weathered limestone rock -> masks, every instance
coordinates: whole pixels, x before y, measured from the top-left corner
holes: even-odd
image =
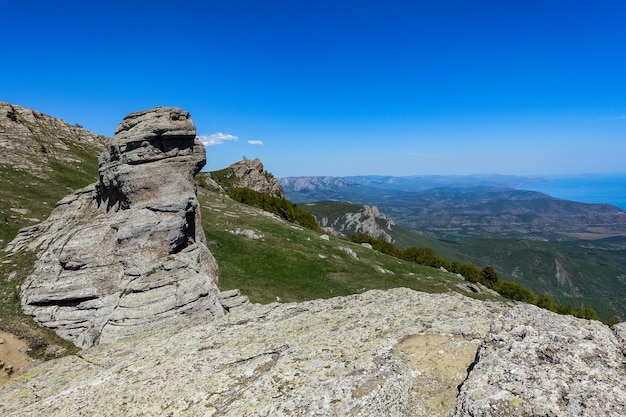
[[[388,233],[395,225],[394,221],[379,211],[376,206],[363,205],[358,212],[347,213],[335,218],[330,218],[322,216],[316,216],[319,225],[327,233],[343,237],[359,233],[363,233],[389,242],[393,242],[393,237]]]
[[[455,416],[509,415],[536,416],[609,416],[626,415],[626,372],[622,350],[626,346],[612,333],[608,327],[597,321],[575,319],[569,316],[558,315],[536,307],[522,304],[493,317],[489,332],[480,349],[470,376],[461,388]]]
[[[80,347],[87,347],[157,327],[176,320],[179,316],[192,314],[210,317],[224,314],[217,298],[217,265],[206,245],[193,178],[205,163],[205,150],[195,136],[195,127],[187,112],[177,108],[157,108],[130,114],[122,122],[99,161],[99,182],[62,199],[46,222],[26,229],[9,245],[8,250],[29,249],[39,254],[34,271],[24,282],[21,289],[22,310],[42,325],[51,328]]]
[[[8,416],[71,416],[90,415],[113,416],[173,415],[234,416],[358,416],[363,417],[450,416],[614,416],[626,414],[626,371],[622,364],[621,345],[610,329],[600,323],[558,315],[530,306],[477,301],[457,294],[425,294],[403,288],[386,291],[375,290],[352,296],[290,304],[250,305],[210,322],[199,320],[188,326],[174,325],[83,351],[78,355],[42,364],[0,389],[0,414]],[[223,296],[237,297],[236,291]]]
[[[209,176],[205,179],[214,185],[206,185],[211,189],[220,189],[238,187],[249,188],[264,194],[280,198],[284,198],[284,192],[278,180],[265,170],[261,161],[257,158],[252,160],[244,159],[231,165],[222,172],[223,177],[219,178],[213,178]]]

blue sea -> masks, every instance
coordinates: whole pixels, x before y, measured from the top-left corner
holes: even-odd
[[[538,191],[557,198],[588,203],[604,203],[614,205],[622,209],[626,210],[626,174],[618,175],[588,175],[538,178],[537,180],[519,185],[519,189]]]

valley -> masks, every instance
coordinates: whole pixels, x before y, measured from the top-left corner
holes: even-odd
[[[286,195],[305,209],[311,205],[304,202],[324,200],[326,207],[322,210],[319,203],[315,203],[318,217],[322,213],[335,213],[336,218],[344,216],[345,203],[374,205],[397,224],[387,231],[399,247],[430,247],[445,259],[461,262],[471,262],[479,266],[492,265],[503,278],[523,284],[538,294],[554,296],[560,302],[575,307],[592,306],[604,320],[611,316],[626,317],[626,211],[608,204],[589,204],[557,199],[541,193],[513,188],[527,179],[504,176],[456,177],[361,177],[341,178],[323,177],[302,177],[281,179]]]

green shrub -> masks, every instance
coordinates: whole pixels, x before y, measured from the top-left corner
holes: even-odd
[[[550,311],[555,312],[557,311],[558,304],[553,297],[550,296],[545,294],[541,294],[537,299],[536,304],[537,306]]]
[[[520,301],[531,304],[535,304],[537,300],[536,295],[529,289],[518,283],[509,281],[500,281],[493,287],[497,292],[504,297],[514,300]]]
[[[399,257],[404,260],[416,263],[421,265],[428,266],[436,268],[443,266],[444,260],[437,255],[433,249],[429,248],[423,248],[412,247],[402,250]]]
[[[481,282],[481,270],[476,266],[470,263],[461,265],[459,269],[459,273],[467,280],[474,283],[478,283]]]
[[[311,214],[299,208],[293,203],[286,199],[267,195],[248,188],[241,187],[231,188],[228,194],[233,200],[271,212],[290,222],[296,223],[306,228],[316,231],[321,231],[314,216]]]
[[[585,319],[590,320],[598,320],[598,315],[595,309],[594,309],[590,307],[586,307],[576,310],[575,310],[573,315],[576,317]]]

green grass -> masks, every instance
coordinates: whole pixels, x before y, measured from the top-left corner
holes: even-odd
[[[32,270],[35,259],[34,254],[28,253],[7,254],[1,251],[17,234],[21,228],[38,223],[46,219],[54,208],[57,202],[75,190],[84,187],[97,180],[98,160],[99,149],[77,144],[69,140],[62,140],[68,148],[63,159],[41,158],[42,172],[18,170],[8,166],[0,165],[0,329],[10,332],[28,341],[29,353],[32,357],[45,358],[71,353],[77,351],[73,344],[60,338],[52,331],[37,325],[31,318],[22,313],[19,300],[19,288],[24,279]],[[45,138],[33,138],[41,143],[44,150]],[[53,136],[47,140],[55,140]],[[55,347],[54,351],[48,348]]]
[[[84,187],[97,180],[97,157],[93,150],[83,149],[70,145],[72,155],[82,158],[80,163],[70,164],[55,160],[49,161],[50,171],[42,174],[13,169],[14,168],[0,165],[0,249],[5,247],[17,234],[19,229],[45,220],[54,208],[58,201],[75,190]]]
[[[225,290],[238,288],[254,302],[265,303],[279,300],[283,302],[299,301],[358,293],[371,289],[387,289],[395,287],[406,287],[425,292],[438,293],[453,291],[469,295],[469,291],[461,290],[467,282],[453,274],[399,260],[353,243],[333,238],[322,240],[319,234],[299,227],[258,210],[236,202],[223,195],[201,190],[199,197],[202,208],[203,223],[209,246],[219,265],[220,289]],[[236,228],[249,229],[264,236],[263,240],[252,240],[235,235],[229,231]],[[339,247],[348,247],[356,253],[358,259],[353,258]],[[485,294],[470,294],[477,298],[500,298]],[[383,274],[380,269],[392,272]]]
[[[28,344],[28,354],[35,358],[48,359],[74,353],[79,351],[72,343],[63,339],[51,330],[42,327],[35,323],[30,316],[24,315],[21,310],[19,295],[19,288],[22,282],[32,271],[35,260],[35,255],[29,252],[18,252],[18,253],[0,258],[0,329],[13,334],[26,340]]]

